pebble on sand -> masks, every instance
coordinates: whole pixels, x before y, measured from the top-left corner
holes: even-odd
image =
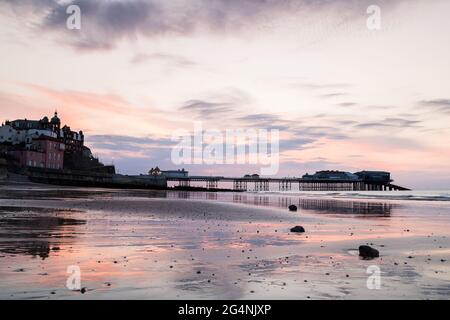
[[[292,232],[298,233],[302,233],[306,231],[305,230],[302,226],[296,226],[292,228],[289,230]]]
[[[360,256],[366,259],[370,259],[374,258],[379,257],[379,251],[369,246],[365,245],[361,245],[359,248],[359,256]]]

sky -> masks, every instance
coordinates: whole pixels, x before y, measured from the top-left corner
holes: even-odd
[[[0,0],[0,117],[2,121],[22,118],[39,119],[57,110],[62,122],[75,130],[83,130],[87,146],[106,164],[114,163],[118,172],[126,174],[146,173],[151,167],[158,166],[163,169],[187,168],[191,174],[241,175],[258,171],[258,165],[216,164],[175,165],[171,159],[174,132],[182,128],[191,133],[199,120],[205,130],[262,129],[279,129],[279,176],[299,176],[319,170],[341,170],[355,172],[363,169],[390,171],[397,184],[416,189],[450,189],[450,40],[449,0],[393,0],[389,1],[341,0],[114,0],[106,1],[78,0],[65,1],[49,0]],[[66,9],[73,4],[81,8],[81,29],[68,30]],[[367,21],[371,16],[366,10],[371,4],[380,7],[379,29],[368,28]]]

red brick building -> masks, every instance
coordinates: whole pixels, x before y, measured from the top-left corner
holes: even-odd
[[[43,136],[33,139],[31,144],[27,146],[27,150],[13,151],[12,153],[19,161],[21,166],[36,167],[52,169],[63,169],[64,161],[64,155],[65,145],[57,139]]]

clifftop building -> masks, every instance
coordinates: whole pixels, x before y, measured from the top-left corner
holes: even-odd
[[[22,143],[29,144],[31,143],[33,138],[41,137],[43,136],[58,139],[65,144],[66,144],[68,152],[75,151],[82,151],[84,144],[84,136],[82,131],[77,132],[73,131],[67,126],[61,127],[61,122],[58,115],[56,111],[50,121],[46,116],[40,120],[19,119],[12,121],[6,121],[0,128],[0,143],[9,143],[13,145],[22,144]]]
[[[63,169],[65,145],[55,138],[42,136],[37,138],[33,138],[32,142],[28,144],[26,149],[22,150],[13,150],[9,153],[14,156],[22,167],[35,167],[60,170]]]
[[[106,167],[95,158],[93,157],[90,149],[84,145],[84,135],[82,131],[72,131],[70,127],[66,125],[61,127],[61,121],[56,111],[51,119],[46,116],[39,120],[18,119],[13,121],[6,121],[0,128],[0,144],[4,149],[6,148],[9,155],[14,157],[20,166],[59,169],[90,170],[107,171],[109,174],[115,172],[115,168],[110,166]]]

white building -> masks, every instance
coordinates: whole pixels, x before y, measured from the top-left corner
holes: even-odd
[[[21,130],[17,130],[9,124],[5,124],[0,127],[0,143],[11,143],[12,145],[16,145],[21,143],[30,144],[33,138],[37,138],[43,136],[45,136],[53,138],[57,138],[57,134],[49,130],[35,129]]]
[[[2,125],[0,128],[0,143],[4,143],[19,144],[22,142],[25,142],[25,132],[14,129],[11,125],[7,124],[8,125]]]
[[[184,168],[181,170],[173,170],[161,171],[161,175],[165,176],[167,178],[188,178],[188,170],[187,172]]]
[[[31,143],[33,138],[37,138],[42,136],[54,138],[57,138],[57,134],[56,133],[49,130],[35,129],[28,129],[30,130],[26,130],[25,137],[25,141],[23,141],[27,144]]]

